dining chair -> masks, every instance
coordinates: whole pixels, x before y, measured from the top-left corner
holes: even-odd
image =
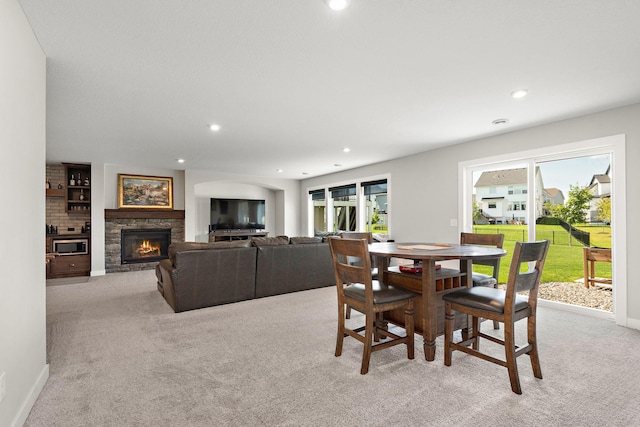
[[[414,322],[413,317],[415,293],[404,289],[391,286],[372,279],[371,268],[371,260],[368,248],[368,242],[364,239],[334,238],[329,239],[330,248],[333,261],[338,299],[338,326],[335,356],[339,357],[342,353],[344,337],[350,336],[362,342],[364,346],[360,373],[365,375],[368,371],[371,353],[394,345],[405,344],[407,348],[407,359],[414,359]],[[390,331],[383,322],[378,322],[378,314],[393,310],[403,308],[405,316],[405,336],[400,336]],[[344,307],[349,306],[365,314],[365,321],[363,326],[352,329],[346,327]],[[374,336],[390,338],[373,345]],[[346,260],[357,257],[360,261],[359,265],[354,265]]]
[[[538,354],[536,331],[536,316],[538,289],[549,245],[549,240],[535,242],[516,242],[512,259],[506,290],[491,288],[482,286],[462,289],[442,296],[445,303],[445,326],[444,365],[451,366],[453,350],[458,350],[502,366],[507,367],[513,393],[522,394],[517,367],[516,358],[524,354],[529,354],[535,378],[543,379]],[[453,329],[455,313],[472,316],[471,334],[467,338],[453,343]],[[481,333],[479,327],[479,318],[494,320],[504,324],[504,339]],[[505,361],[479,351],[479,338],[483,338],[503,346],[505,351]],[[515,322],[527,317],[527,333],[528,345],[521,347],[515,346]],[[524,291],[528,296],[521,295]],[[523,267],[524,263],[531,263]]]
[[[499,275],[500,261],[501,257],[489,259],[478,259],[473,261],[473,264],[487,266],[491,267],[491,275],[486,274],[473,271],[472,276],[473,286],[485,286],[497,288]],[[466,244],[488,246],[496,247],[502,249],[504,240],[504,234],[488,234],[468,233],[462,232],[460,235],[460,245]],[[499,329],[499,322],[495,321],[493,323],[494,329]]]
[[[373,241],[373,236],[371,232],[341,232],[340,235],[341,238],[357,239],[365,239],[370,245]],[[378,270],[375,265],[375,261],[372,257],[372,279],[377,281],[378,274]],[[346,319],[350,319],[351,315],[351,307],[347,305],[346,310]],[[352,259],[348,261],[352,263],[356,263],[359,261]]]

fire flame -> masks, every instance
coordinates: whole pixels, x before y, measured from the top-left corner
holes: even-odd
[[[160,245],[158,244],[152,243],[148,240],[144,240],[140,245],[137,250],[140,257],[144,257],[155,256],[160,255]]]

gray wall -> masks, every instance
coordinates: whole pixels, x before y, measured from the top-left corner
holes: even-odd
[[[430,151],[417,155],[303,181],[301,187],[301,224],[306,224],[307,212],[306,198],[308,189],[333,183],[385,173],[391,173],[391,195],[390,234],[397,240],[458,241],[458,228],[450,226],[449,219],[458,217],[458,162],[551,146],[578,142],[601,137],[622,134],[626,134],[626,185],[628,194],[633,193],[633,186],[640,182],[640,170],[637,166],[640,161],[640,103],[630,106],[561,121],[532,128],[468,142],[451,147]],[[632,214],[640,209],[638,197],[627,197],[627,232],[629,244],[626,250],[629,267],[640,255],[640,246],[631,244],[633,236],[640,236],[640,226]],[[640,286],[635,286],[631,272],[627,270],[627,315],[630,321],[629,325],[640,329]]]
[[[45,172],[46,60],[17,0],[0,0],[0,121],[0,141],[3,151],[1,173],[3,206],[2,215],[3,232],[0,253],[3,269],[0,291],[0,375],[4,375],[6,383],[6,395],[0,405],[0,426],[18,426],[22,425],[48,377],[48,366],[46,362],[45,291],[45,261],[44,256],[45,228]]]

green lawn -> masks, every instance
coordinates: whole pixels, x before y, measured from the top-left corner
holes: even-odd
[[[583,263],[583,245],[573,239],[570,243],[568,234],[561,226],[545,225],[536,225],[537,240],[547,239],[552,242],[547,257],[543,273],[542,282],[572,282],[584,276]],[[508,254],[501,260],[499,283],[506,283],[509,271],[511,258],[516,241],[522,241],[527,239],[528,226],[524,225],[474,225],[474,233],[500,233],[505,234],[504,248]],[[575,228],[590,232],[591,245],[601,247],[611,247],[610,226],[602,226],[582,225]],[[611,278],[611,263],[596,263],[596,277]],[[473,269],[482,272],[482,266],[477,266]],[[485,272],[491,271],[487,266]]]

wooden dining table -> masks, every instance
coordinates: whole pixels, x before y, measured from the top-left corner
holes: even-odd
[[[436,338],[444,333],[444,303],[441,297],[462,287],[472,287],[472,266],[474,260],[504,257],[506,251],[500,248],[472,245],[433,243],[421,243],[377,242],[369,244],[369,252],[376,260],[379,280],[390,285],[403,287],[419,294],[414,309],[415,331],[423,335],[425,359],[432,362],[435,358]],[[405,272],[400,270],[399,266],[390,267],[390,261],[394,257],[421,263],[422,272]],[[388,313],[386,318],[393,323],[404,324],[404,314],[400,309]],[[467,316],[456,316],[455,329],[467,329]],[[459,268],[449,268],[441,265],[438,261],[459,260]]]

